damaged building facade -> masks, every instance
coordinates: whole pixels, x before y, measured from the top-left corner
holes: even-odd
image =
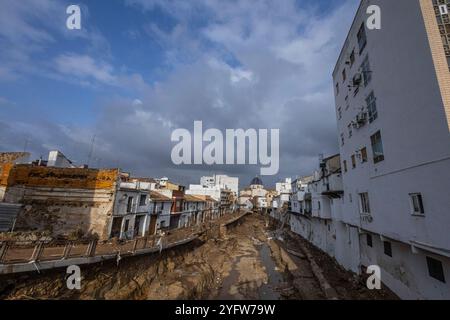
[[[0,184],[4,190],[2,202],[5,203],[22,205],[22,209],[18,215],[14,227],[16,231],[27,231],[48,232],[53,235],[63,235],[67,236],[79,234],[96,236],[102,238],[108,238],[108,227],[114,208],[114,199],[119,176],[119,169],[104,170],[77,168],[63,168],[36,166],[31,164],[19,164],[5,163],[1,164],[2,176]]]
[[[3,231],[46,233],[53,237],[80,239],[93,237],[102,240],[113,238],[128,239],[156,234],[159,230],[163,231],[187,226],[204,221],[208,217],[215,217],[233,209],[233,198],[229,189],[219,189],[217,200],[207,195],[185,195],[185,187],[171,182],[166,178],[157,179],[147,178],[135,178],[119,169],[94,169],[83,167],[77,167],[59,151],[51,151],[48,160],[39,160],[29,163],[29,154],[19,153],[0,153],[0,226]]]

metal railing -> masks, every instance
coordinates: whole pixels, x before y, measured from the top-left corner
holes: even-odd
[[[142,251],[161,250],[173,244],[196,238],[210,228],[212,223],[223,218],[234,219],[243,213],[239,212],[234,212],[215,219],[213,217],[201,223],[171,230],[163,235],[152,235],[141,237],[126,241],[122,240],[82,240],[72,241],[68,240],[58,241],[51,240],[41,241],[0,241],[0,265],[31,263],[37,262],[62,260],[74,258],[86,258],[98,256],[123,255],[132,254]]]

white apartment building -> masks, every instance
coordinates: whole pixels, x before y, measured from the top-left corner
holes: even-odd
[[[292,189],[292,179],[290,178],[286,178],[284,182],[280,182],[276,183],[276,190],[279,194],[284,193],[291,193]]]
[[[296,178],[291,184],[291,188],[292,192],[291,193],[290,202],[291,212],[298,214],[303,213],[303,203],[305,199],[306,192],[308,185],[309,182],[311,182],[313,177],[311,176],[312,177],[308,177]]]
[[[185,192],[186,195],[194,195],[209,196],[215,200],[218,201],[222,200],[221,199],[221,194],[222,192],[220,186],[215,186],[217,185],[211,186],[206,186],[201,184],[199,185],[191,184],[187,190]]]
[[[200,185],[204,186],[209,187],[219,186],[224,189],[228,189],[235,193],[235,195],[238,195],[239,187],[239,178],[235,177],[230,177],[226,175],[215,175],[211,176],[205,176],[201,177],[200,181]]]
[[[339,154],[324,159],[320,158],[319,169],[310,177],[306,177],[298,180],[295,184],[291,199],[291,206],[296,207],[293,203],[298,203],[299,210],[291,210],[290,221],[290,226],[292,231],[300,235],[320,249],[336,259],[339,263],[347,269],[355,272],[359,272],[359,251],[355,250],[355,246],[359,247],[359,240],[358,229],[354,235],[349,226],[342,223],[343,188]]]
[[[185,195],[202,196],[208,196],[210,197],[219,203],[219,208],[224,209],[220,211],[231,210],[236,210],[236,201],[237,197],[235,193],[227,186],[223,184],[216,184],[210,185],[201,183],[200,185],[195,185],[193,184],[189,185],[189,189],[185,191]],[[205,182],[205,177],[201,178],[201,182]]]
[[[290,208],[290,201],[292,189],[292,179],[290,178],[286,178],[284,182],[280,182],[276,183],[276,191],[277,195],[273,198],[272,205],[273,209],[281,209],[285,203],[289,203],[288,204]]]
[[[414,299],[450,299],[450,122],[450,51],[448,46],[450,39],[450,0],[362,0],[333,73],[344,193],[340,218],[352,247],[351,255],[358,261],[362,270],[369,265],[379,265],[382,271],[381,280],[401,298]],[[369,5],[378,5],[381,9],[381,30],[369,30],[365,23],[368,16],[366,10]],[[315,211],[313,198],[313,215]]]
[[[125,182],[120,182],[115,199],[113,217],[110,228],[110,237],[118,237],[121,239],[132,239],[132,238],[145,235],[149,228],[151,217],[150,209],[149,184],[138,181],[129,181]]]

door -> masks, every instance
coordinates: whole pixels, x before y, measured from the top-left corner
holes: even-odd
[[[112,223],[111,231],[110,236],[111,238],[116,237],[120,237],[120,235],[122,223],[123,218],[121,217],[114,217]]]
[[[156,232],[157,215],[151,215],[150,218],[149,233],[150,235],[154,235]]]
[[[140,232],[140,227],[142,216],[136,216],[135,221],[134,227],[134,231],[133,235],[134,237],[138,237],[142,235],[140,234],[139,230]]]

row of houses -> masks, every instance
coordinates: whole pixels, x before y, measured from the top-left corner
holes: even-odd
[[[48,160],[28,161],[29,153],[0,153],[0,202],[3,217],[9,217],[9,221],[4,218],[0,224],[0,231],[21,231],[46,232],[55,237],[86,237],[95,236],[102,240],[113,238],[127,239],[154,234],[161,231],[190,226],[235,210],[236,195],[224,183],[217,188],[218,193],[210,194],[203,194],[197,190],[185,190],[184,186],[172,182],[167,178],[158,179],[134,177],[118,169],[95,169],[84,167],[76,167],[59,151],[51,151]]]
[[[359,274],[364,273],[368,266],[375,265],[381,267],[381,281],[403,299],[450,299],[450,58],[448,54],[449,0],[362,0],[333,73],[340,154],[320,160],[319,168],[312,176],[293,180],[289,214],[291,229],[336,259],[342,266]],[[378,5],[382,10],[382,30],[369,30],[366,25],[368,5]]]

